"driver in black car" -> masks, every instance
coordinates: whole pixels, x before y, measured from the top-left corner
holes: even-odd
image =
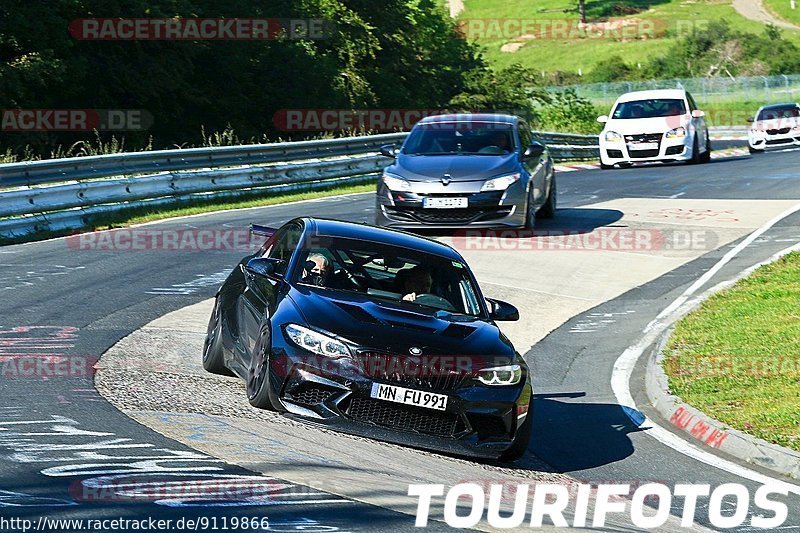
[[[401,291],[404,295],[401,300],[414,302],[419,295],[430,293],[433,281],[430,272],[419,265],[405,271],[401,279]]]
[[[302,282],[308,284],[323,287],[327,286],[331,273],[331,267],[330,260],[324,255],[317,253],[311,253],[307,258],[302,278]]]

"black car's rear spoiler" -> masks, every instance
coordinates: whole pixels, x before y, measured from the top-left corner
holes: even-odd
[[[276,229],[260,225],[254,224],[250,224],[250,231],[251,235],[257,235],[269,238],[276,232]]]

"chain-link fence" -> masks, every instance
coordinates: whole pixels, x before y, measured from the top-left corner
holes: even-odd
[[[658,89],[683,88],[689,91],[700,105],[724,104],[730,102],[751,102],[765,104],[797,101],[800,97],[800,75],[780,75],[776,76],[693,78],[628,82],[597,83],[558,87],[549,87],[553,91],[571,88],[580,96],[588,99],[598,105],[611,105],[622,94],[633,91]]]

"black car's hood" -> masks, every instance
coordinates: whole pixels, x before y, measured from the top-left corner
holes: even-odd
[[[519,159],[516,153],[504,156],[486,155],[424,155],[419,156],[400,154],[395,164],[388,168],[387,171],[411,181],[425,181],[441,179],[445,174],[449,174],[453,181],[479,181],[518,171]]]
[[[513,358],[515,353],[512,344],[493,323],[459,316],[448,318],[444,312],[437,318],[435,310],[404,304],[372,300],[367,296],[355,293],[302,286],[293,288],[288,295],[297,305],[309,326],[327,331],[349,340],[367,349],[407,355],[412,347],[420,348],[423,354],[457,356],[473,356],[489,361],[493,358]]]

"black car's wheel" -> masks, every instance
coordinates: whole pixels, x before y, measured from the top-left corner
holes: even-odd
[[[759,154],[763,152],[765,151],[762,149],[758,149],[751,146],[749,146],[749,150],[750,154]]]
[[[527,450],[529,446],[531,436],[533,411],[531,405],[528,410],[528,414],[522,425],[518,428],[515,440],[511,446],[501,455],[500,460],[509,462],[521,458]]]
[[[603,170],[610,170],[615,168],[615,166],[613,165],[609,165],[601,163],[599,167]]]
[[[556,180],[555,175],[552,178],[551,185],[547,200],[540,210],[538,215],[545,219],[554,219],[557,207],[557,193]]]
[[[217,300],[211,315],[203,348],[202,357],[202,363],[205,370],[212,373],[223,375],[233,375],[231,371],[224,365],[224,354],[222,344],[222,327],[221,312],[218,300]]]
[[[260,335],[252,354],[249,366],[246,387],[248,399],[251,405],[258,408],[274,410],[274,407],[269,397],[269,389],[268,378],[269,366],[270,334],[269,330],[266,326],[262,326]]]
[[[700,157],[700,163],[706,163],[710,162],[712,150],[710,138],[707,134],[706,139],[706,150]]]

